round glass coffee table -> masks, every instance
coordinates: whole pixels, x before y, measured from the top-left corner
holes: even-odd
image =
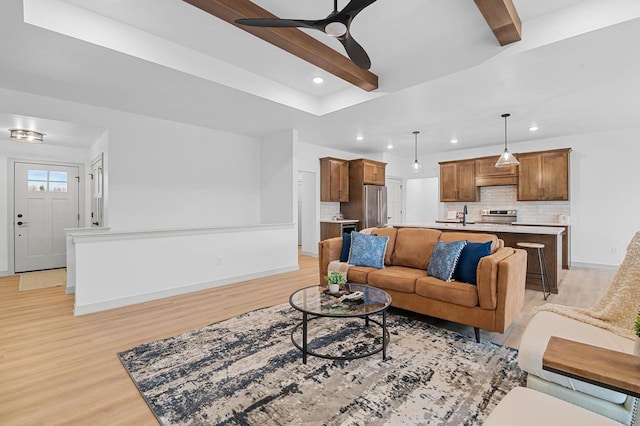
[[[295,326],[291,333],[292,344],[302,351],[303,364],[307,362],[307,355],[334,360],[349,360],[366,357],[381,352],[385,361],[386,351],[390,338],[386,322],[386,313],[392,301],[391,297],[381,289],[359,284],[347,284],[342,287],[341,292],[335,295],[328,293],[327,286],[323,285],[317,285],[303,288],[293,293],[289,300],[292,307],[302,313],[302,322]],[[372,322],[382,329],[382,344],[364,352],[352,355],[339,355],[323,354],[309,348],[308,323],[319,318],[363,318],[367,328]],[[354,300],[340,299],[344,295],[352,295],[357,292],[362,293],[362,297]],[[302,342],[298,342],[295,336],[300,328],[302,328]],[[381,321],[369,317],[381,313]],[[330,335],[327,340],[332,340]]]

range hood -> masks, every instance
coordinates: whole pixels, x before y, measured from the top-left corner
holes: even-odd
[[[475,177],[475,186],[478,187],[494,186],[517,185],[518,183],[518,176],[494,176],[490,177]]]
[[[489,157],[475,158],[475,187],[491,186],[518,185],[518,170],[516,165],[504,167],[495,167],[495,164],[499,156],[493,156]]]

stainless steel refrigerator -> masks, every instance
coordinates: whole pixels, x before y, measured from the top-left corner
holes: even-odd
[[[387,188],[383,186],[373,185],[363,185],[363,191],[364,199],[363,206],[364,210],[363,215],[363,221],[362,228],[379,227],[385,227],[387,224]]]
[[[364,185],[351,182],[349,192],[349,202],[341,202],[341,212],[345,219],[351,219],[358,220],[357,226],[358,230],[374,227],[385,227],[387,223],[387,187],[376,185]]]

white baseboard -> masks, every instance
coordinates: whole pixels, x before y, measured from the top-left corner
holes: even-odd
[[[305,251],[301,251],[301,254],[307,256],[316,258],[318,257],[318,253],[309,252]]]
[[[156,292],[150,293],[85,305],[74,304],[74,315],[78,316],[110,309],[118,308],[131,305],[150,301],[189,293],[213,288],[284,273],[300,270],[297,264],[292,266],[229,278],[215,281],[196,284],[183,287],[173,288]]]
[[[572,268],[575,267],[589,268],[598,269],[615,270],[619,269],[619,265],[594,264],[594,263],[572,262],[571,265]]]

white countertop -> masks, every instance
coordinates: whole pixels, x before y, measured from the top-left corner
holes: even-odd
[[[465,226],[464,225],[457,223],[416,222],[418,223],[411,223],[396,225],[398,227],[406,227],[427,228],[444,230],[477,231],[491,233],[509,233],[532,234],[536,234],[557,235],[563,233],[565,229],[564,227],[532,226],[520,225],[506,225],[484,224],[469,224]]]
[[[324,223],[338,223],[342,224],[349,223],[358,223],[359,221],[360,220],[343,219],[341,220],[322,220],[319,222]]]
[[[562,223],[556,223],[550,222],[546,223],[542,222],[522,222],[519,221],[511,223],[514,225],[521,225],[528,226],[526,225],[535,226],[540,226],[559,227],[557,226],[564,227],[571,226],[570,224]]]

